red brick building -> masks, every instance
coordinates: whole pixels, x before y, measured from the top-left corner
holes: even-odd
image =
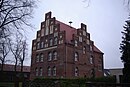
[[[38,32],[37,30],[37,37],[32,42],[32,50],[31,69],[31,79],[33,79],[37,77],[41,77],[62,78],[68,78],[87,77],[99,77],[103,76],[103,53],[95,46],[93,41],[91,40],[90,39],[90,33],[87,32],[87,27],[85,24],[81,23],[81,27],[77,29],[70,26],[55,19],[57,18],[53,17],[52,19],[51,14],[51,12],[49,12],[45,14],[45,22],[44,20],[41,24],[41,28]]]

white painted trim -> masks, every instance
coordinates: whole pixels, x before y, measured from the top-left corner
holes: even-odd
[[[56,48],[58,47],[56,46],[47,48],[44,49],[36,50],[36,52],[43,51]]]

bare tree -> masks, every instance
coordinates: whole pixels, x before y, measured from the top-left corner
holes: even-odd
[[[10,49],[13,55],[15,60],[15,64],[14,71],[17,71],[17,66],[19,63],[19,59],[21,55],[22,49],[21,44],[22,46],[22,36],[21,38],[22,34],[18,33],[16,33],[16,37],[15,40],[16,38],[15,42],[11,42],[10,45]]]
[[[0,42],[0,57],[1,67],[1,71],[3,71],[3,67],[6,61],[7,61],[6,58],[10,51],[9,46],[8,42],[9,44],[9,39],[5,39],[3,38]]]
[[[24,40],[22,40],[21,49],[22,51],[20,57],[19,55],[19,60],[21,67],[21,72],[23,72],[23,65],[24,61],[27,57],[27,52],[28,50],[27,45],[28,47],[26,39]]]
[[[30,24],[28,24],[27,20],[33,16],[31,16],[34,5],[35,7],[34,3],[34,0],[1,0],[0,3],[0,27],[1,31],[3,29],[7,29],[7,30],[16,28],[17,29],[22,29],[23,24],[30,26]]]

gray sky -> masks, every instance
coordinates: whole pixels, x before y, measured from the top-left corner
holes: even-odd
[[[28,44],[31,44],[31,40],[35,38],[36,36],[36,31],[40,29],[40,24],[43,20],[44,22],[45,14],[51,10],[53,18],[54,17],[56,17],[56,19],[65,23],[68,24],[69,21],[73,21],[72,26],[76,28],[79,28],[81,23],[83,23],[87,25],[87,30],[90,34],[91,38],[91,40],[93,40],[96,46],[103,52],[104,52],[104,64],[105,68],[116,68],[123,67],[123,66],[120,59],[120,53],[119,48],[121,40],[121,35],[122,37],[121,31],[123,30],[123,26],[125,23],[125,19],[126,21],[128,17],[128,13],[126,9],[126,8],[123,3],[123,0],[91,0],[90,4],[89,2],[89,8],[87,2],[82,2],[85,0],[39,0],[38,6],[37,7],[34,12],[34,18],[31,20],[33,25],[37,28],[37,29],[30,32],[29,35],[30,39],[30,43]]]

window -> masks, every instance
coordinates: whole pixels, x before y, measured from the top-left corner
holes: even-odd
[[[48,40],[46,39],[45,47],[48,47]]]
[[[83,50],[83,54],[87,53],[86,52],[86,47],[84,45]]]
[[[83,30],[83,35],[86,36],[86,32],[84,31]]]
[[[49,20],[50,19],[46,20],[46,26],[49,26]]]
[[[51,61],[52,59],[52,53],[50,51],[48,54],[48,61]]]
[[[54,58],[52,59],[57,60],[57,52],[55,51],[53,52],[53,56]]]
[[[53,76],[56,76],[56,67],[54,65],[53,70]]]
[[[83,37],[79,36],[79,41],[82,42],[82,38]]]
[[[37,54],[36,57],[36,62],[39,62],[39,54]]]
[[[75,52],[75,59],[73,60],[78,61],[78,52]]]
[[[40,61],[43,62],[43,54],[41,52],[40,57]]]
[[[57,37],[58,36],[58,32],[55,32],[54,35],[54,37]]]
[[[57,37],[55,37],[54,40],[54,45],[57,45]]]
[[[63,40],[59,40],[59,44],[62,44],[63,42]]]
[[[50,28],[50,34],[54,33],[53,32],[53,25],[51,25]]]
[[[38,76],[38,68],[35,68],[35,75]]]
[[[93,56],[90,56],[90,64],[93,64]]]
[[[40,69],[40,76],[42,76],[43,70],[41,66]]]
[[[42,28],[41,32],[41,36],[44,36],[44,29]]]
[[[76,67],[75,70],[75,76],[78,76],[78,67]]]
[[[76,39],[75,42],[75,46],[78,46],[78,43]]]
[[[51,40],[50,38],[50,46],[52,46],[53,42],[52,38]]]
[[[51,69],[49,65],[48,70],[48,76],[51,76]]]
[[[38,41],[37,45],[37,49],[40,49],[40,43]]]
[[[45,47],[44,46],[44,42],[41,42],[41,48]]]
[[[60,35],[60,40],[62,37],[62,35]]]
[[[46,30],[45,35],[48,35],[49,30],[48,26],[46,26]]]
[[[90,51],[92,51],[93,50],[91,44],[90,47]]]
[[[87,43],[89,46],[89,40],[87,38]]]

